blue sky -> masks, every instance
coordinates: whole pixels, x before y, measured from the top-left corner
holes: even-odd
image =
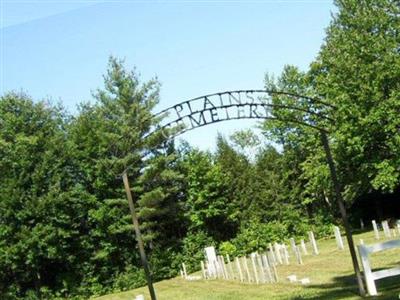
[[[91,91],[103,86],[102,76],[105,72],[109,55],[125,58],[128,68],[136,67],[144,81],[156,76],[162,83],[160,109],[191,98],[220,91],[263,88],[263,79],[266,72],[279,74],[285,64],[294,64],[305,70],[317,54],[322,42],[334,8],[332,1],[136,1],[13,1],[1,0],[1,61],[0,94],[12,90],[28,92],[35,100],[48,99],[62,103],[70,112],[77,112],[77,104],[83,101],[92,101]],[[210,125],[185,134],[182,138],[203,149],[212,149],[218,132],[228,135],[237,130],[254,126],[256,122],[240,120]]]

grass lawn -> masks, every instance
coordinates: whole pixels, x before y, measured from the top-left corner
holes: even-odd
[[[217,279],[211,280],[187,281],[179,277],[155,283],[156,294],[158,299],[178,300],[176,299],[211,300],[215,299],[228,300],[251,299],[362,299],[357,294],[358,289],[354,278],[350,255],[347,247],[343,251],[337,250],[335,239],[317,241],[320,252],[319,256],[308,255],[303,257],[304,265],[296,265],[294,255],[290,255],[290,265],[277,266],[279,282],[272,284],[257,284],[242,283],[238,281]],[[398,276],[377,281],[378,297],[369,297],[369,299],[399,299],[400,289],[400,277]],[[373,270],[400,265],[400,249],[394,249],[379,253],[374,253],[371,257],[372,266]],[[96,300],[134,300],[136,295],[144,294],[146,299],[150,299],[146,286],[134,290],[103,296]],[[354,236],[355,243],[359,245],[359,239],[363,239],[365,244],[371,244],[376,243],[373,232],[365,232]],[[312,282],[307,285],[301,285],[293,283],[289,283],[286,277],[294,273],[299,278],[308,277]],[[307,244],[309,253],[311,248]]]

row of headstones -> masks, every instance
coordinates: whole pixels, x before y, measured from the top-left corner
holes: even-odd
[[[226,257],[226,262],[223,256],[216,256],[214,247],[209,247],[205,248],[206,257],[206,261],[201,263],[202,274],[204,279],[214,278],[229,279],[237,279],[243,282],[253,282],[258,283],[275,282],[279,281],[276,269],[277,265],[289,264],[289,253],[285,244],[274,243],[273,246],[270,242],[268,249],[263,254],[253,253],[250,256],[251,264],[249,265],[247,257],[236,257],[232,262],[228,254]],[[307,247],[303,239],[298,246],[293,238],[290,238],[290,244],[295,258],[298,264],[303,264],[302,258],[302,254],[308,255]],[[319,252],[313,232],[308,233],[313,254],[318,256]],[[185,264],[182,264],[181,275],[184,279],[191,280],[200,279],[193,276],[188,276],[186,270]]]
[[[383,231],[385,236],[385,237],[390,238],[398,236],[400,236],[400,221],[397,221],[396,228],[392,228],[392,230],[389,226],[388,221],[387,222],[386,220],[381,222]],[[344,248],[344,244],[341,235],[340,230],[338,226],[333,226],[335,238],[337,245],[338,249],[343,250]],[[380,239],[379,229],[375,220],[373,220],[372,223],[376,239]]]
[[[396,226],[397,228],[393,228],[391,229],[387,220],[381,222],[382,227],[384,234],[385,237],[388,238],[396,237],[396,236],[400,235],[400,224],[399,220],[397,221]],[[372,220],[372,223],[376,239],[380,239],[380,236],[378,226],[375,220]]]
[[[272,263],[270,253],[266,252],[261,254],[256,253],[252,253],[249,258],[245,256],[241,257],[235,257],[233,261],[231,261],[229,255],[226,255],[226,262],[223,256],[217,256],[217,260],[210,262],[206,261],[206,262],[201,261],[202,275],[204,279],[218,278],[228,280],[240,280],[240,282],[258,283],[270,283],[279,281],[275,265]],[[212,262],[213,267],[209,266]]]

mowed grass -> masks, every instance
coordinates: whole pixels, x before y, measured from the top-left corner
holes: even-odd
[[[272,299],[360,299],[353,271],[350,255],[347,246],[344,250],[338,250],[334,239],[318,240],[318,246],[321,253],[317,256],[310,255],[303,256],[303,265],[298,265],[290,251],[290,265],[277,266],[279,282],[271,284],[240,283],[236,280],[224,280],[220,279],[189,281],[180,278],[175,278],[155,283],[157,299],[174,300],[180,299],[207,300]],[[400,276],[389,278],[377,281],[378,296],[368,299],[399,299],[400,289]],[[373,270],[391,267],[400,266],[400,249],[394,249],[374,254],[371,257],[372,266]],[[130,300],[135,299],[136,295],[143,294],[146,299],[150,299],[147,287],[143,287],[134,290],[103,296],[96,300]],[[359,239],[363,239],[365,244],[372,244],[377,242],[372,231],[354,235],[354,242],[359,245]],[[308,277],[312,282],[307,285],[301,285],[293,283],[289,283],[286,277],[294,273],[299,278]],[[311,254],[311,249],[307,243],[308,250]],[[200,275],[199,271],[194,275]],[[380,242],[384,240],[382,236]]]

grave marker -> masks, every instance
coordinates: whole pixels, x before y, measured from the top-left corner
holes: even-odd
[[[187,273],[185,263],[182,263],[183,270],[183,274],[185,279],[187,278]]]
[[[296,255],[297,260],[298,264],[302,265],[303,263],[300,250],[299,249],[297,246],[298,245],[295,245]]]
[[[377,225],[375,220],[372,220],[372,223],[375,235],[375,238],[379,240],[380,239],[379,232]]]
[[[248,267],[247,261],[247,257],[245,255],[242,259],[246,273],[249,284],[252,280],[250,273],[250,271]]]
[[[397,220],[396,223],[399,236],[400,234],[400,220]]]
[[[264,265],[267,272],[268,280],[269,282],[273,282],[272,274],[271,273],[270,266],[268,262],[267,256],[264,253],[262,256],[262,260]]]
[[[390,229],[388,223],[388,221],[386,220],[381,222],[385,237],[390,238],[391,238],[391,234]]]
[[[236,266],[238,271],[240,282],[241,282],[245,281],[243,279],[243,275],[242,270],[240,264],[239,258],[237,257],[235,258]]]
[[[231,279],[235,279],[235,278],[232,265],[230,259],[229,254],[226,254],[227,264],[229,272],[230,273],[229,276]]]
[[[260,270],[261,283],[265,283],[266,281],[265,271],[264,270],[262,261],[260,255],[259,256],[257,252],[255,258],[257,263]]]
[[[255,253],[252,253],[250,256],[252,264],[254,275],[255,281],[257,285],[259,283],[259,279],[256,265],[255,258]]]
[[[292,250],[295,256],[296,254],[297,256],[296,252],[296,244],[294,238],[292,238],[294,237],[290,238],[290,242]]]
[[[205,268],[204,263],[205,262],[201,261],[201,266],[202,274],[204,279],[207,279],[206,272]]]
[[[286,244],[282,244],[282,248],[280,249],[282,249],[284,261],[286,265],[289,265],[289,255]]]
[[[303,239],[301,239],[300,244],[304,255],[308,255],[308,253],[305,243]]]
[[[319,253],[316,242],[314,235],[312,231],[309,231],[309,235],[310,243],[311,243],[314,255],[319,255]]]
[[[269,249],[270,255],[274,266],[276,263],[276,258],[274,253],[273,248],[271,243],[269,243]]]
[[[281,248],[279,244],[276,241],[274,244],[275,254],[275,256],[277,260],[279,263],[280,264],[282,265],[283,263],[282,257],[280,252],[280,248]]]
[[[217,277],[219,271],[218,266],[217,258],[215,250],[216,249],[212,246],[204,248],[206,256],[206,261],[208,268],[207,267],[208,271],[210,277]]]
[[[226,267],[224,262],[224,258],[222,256],[218,256],[222,271],[223,278],[225,279],[229,279],[228,276],[226,269]]]
[[[337,245],[338,249],[343,250],[344,248],[343,241],[341,236],[339,227],[338,226],[334,226],[334,232]]]

